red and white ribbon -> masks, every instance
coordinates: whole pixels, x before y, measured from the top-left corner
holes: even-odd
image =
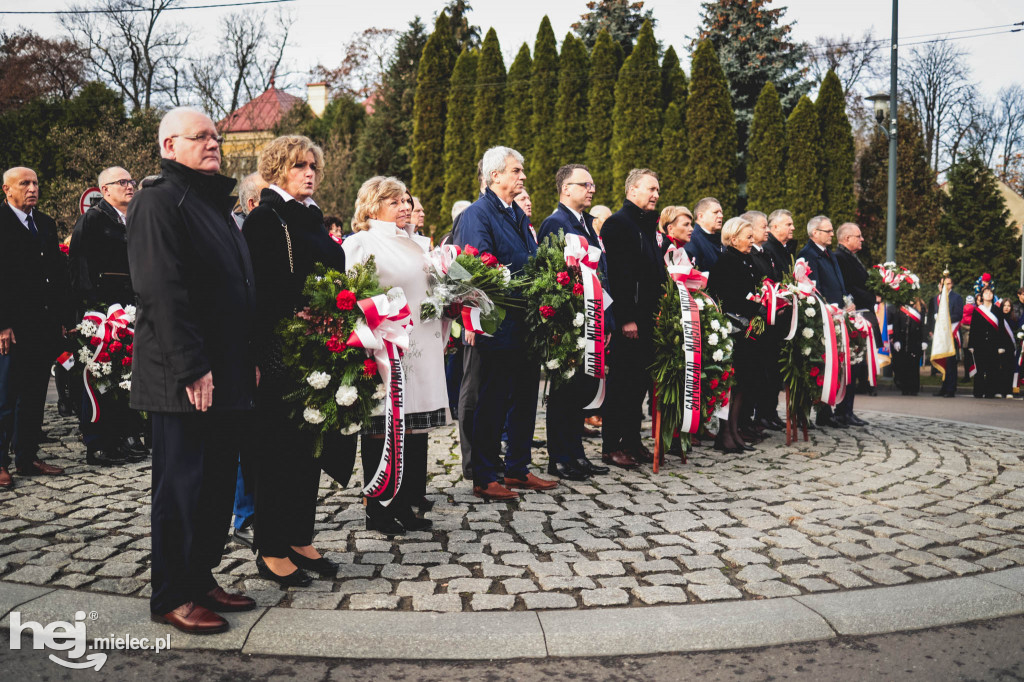
[[[772,325],[776,325],[778,312],[783,308],[789,304],[781,287],[769,278],[764,278],[759,296],[753,293],[747,295],[747,298],[764,306],[767,311],[767,324]]]
[[[600,380],[594,397],[583,409],[596,409],[602,405],[605,397],[605,311],[611,303],[611,298],[603,291],[598,274],[599,265],[602,252],[599,247],[592,245],[582,236],[575,234],[566,234],[563,254],[567,267],[579,266],[584,292],[585,321],[581,337],[585,342],[585,373]]]
[[[369,498],[383,498],[390,490],[390,498],[380,501],[383,506],[388,506],[399,492],[404,470],[404,374],[401,363],[401,354],[409,348],[409,328],[414,324],[403,289],[396,287],[383,294],[358,301],[357,305],[365,317],[365,324],[358,325],[347,341],[348,346],[362,347],[376,362],[381,379],[387,387],[384,452],[377,469],[363,493]]]
[[[975,314],[980,314],[992,326],[997,329],[999,328],[999,324],[995,315],[991,310],[980,305],[977,305],[974,310]]]
[[[810,268],[805,259],[801,258],[794,263],[793,276],[797,285],[788,287],[786,291],[782,292],[778,295],[793,306],[790,328],[784,340],[788,341],[794,339],[798,326],[799,303],[801,299],[808,299],[809,304],[814,305],[817,294],[814,282],[809,278]]]
[[[868,368],[868,377],[869,385],[873,387],[877,385],[876,384],[878,369],[877,347],[875,339],[873,327],[868,319],[862,314],[858,312],[853,314],[851,318],[855,328],[866,338],[866,353],[865,358]]]
[[[682,421],[680,428],[680,433],[694,434],[699,430],[701,423],[701,389],[702,353],[700,311],[694,295],[707,285],[708,273],[699,271],[693,266],[684,250],[671,245],[665,253],[665,262],[668,275],[676,284],[680,307],[680,321],[682,329],[682,345],[684,353],[686,370],[684,379]]]
[[[836,403],[842,402],[850,385],[852,377],[852,369],[851,364],[852,356],[848,331],[845,318],[847,313],[836,304],[829,304],[833,320],[838,324],[840,332],[837,338],[838,359],[840,364],[839,369],[839,384],[836,395]]]
[[[100,408],[94,391],[89,379],[90,373],[88,368],[90,364],[95,363],[102,352],[108,351],[108,347],[111,342],[118,339],[118,332],[124,330],[130,335],[134,335],[134,330],[129,325],[130,317],[120,304],[114,304],[109,307],[106,314],[96,311],[89,311],[83,317],[83,321],[89,321],[95,325],[96,329],[90,340],[98,339],[93,355],[83,370],[83,379],[84,389],[91,408],[90,423],[96,423],[100,417]]]
[[[908,306],[902,306],[900,311],[918,323],[922,323],[922,317],[921,313],[912,307]]]

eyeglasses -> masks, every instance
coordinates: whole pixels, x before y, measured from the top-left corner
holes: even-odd
[[[829,229],[827,230],[819,228],[815,228],[817,229],[815,230],[823,233],[830,234],[834,232],[834,229]]]
[[[596,185],[592,182],[570,182],[569,185],[576,185],[581,186],[588,190],[588,191],[592,191],[596,190]]]
[[[126,188],[130,186],[135,189],[138,185],[138,182],[133,179],[120,179],[118,180],[112,181],[104,184],[104,186],[116,184],[121,186],[122,188]]]
[[[195,135],[181,135],[177,134],[169,136],[171,137],[178,137],[203,144],[204,144],[211,140],[215,141],[219,145],[223,143],[224,137],[218,134],[204,133],[200,133]]]

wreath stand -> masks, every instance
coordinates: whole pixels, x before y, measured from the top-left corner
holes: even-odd
[[[806,422],[801,426],[798,422],[797,415],[791,413],[790,406],[790,390],[787,386],[785,390],[786,402],[786,445],[788,446],[798,441],[801,428],[804,442],[809,440]]]

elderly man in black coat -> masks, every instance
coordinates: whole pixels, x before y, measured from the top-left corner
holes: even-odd
[[[3,191],[7,199],[0,207],[0,488],[11,488],[14,482],[10,474],[10,450],[13,449],[18,475],[60,475],[64,470],[37,459],[37,453],[51,366],[60,351],[63,326],[69,326],[72,320],[66,267],[58,245],[56,225],[52,218],[36,209],[39,193],[37,174],[29,168],[15,167],[3,173]]]
[[[793,239],[794,225],[791,212],[785,209],[777,209],[768,216],[768,231],[767,238],[762,245],[765,251],[770,254],[774,262],[780,269],[782,274],[787,274],[791,272],[796,252],[796,244]]]
[[[255,608],[254,600],[223,591],[211,573],[218,564],[228,533],[244,413],[254,407],[256,369],[249,347],[255,313],[254,276],[247,246],[231,215],[233,179],[219,175],[221,138],[210,118],[194,109],[178,108],[166,113],[159,127],[161,175],[145,184],[128,208],[128,256],[138,303],[130,406],[151,413],[153,432],[152,535],[152,592],[150,607],[153,619],[192,633],[222,632],[229,623],[213,611],[237,611]]]
[[[873,331],[878,328],[877,320],[874,311],[875,295],[867,289],[868,271],[856,255],[862,248],[864,240],[859,226],[851,222],[846,222],[839,227],[836,234],[837,241],[839,245],[835,253],[847,292],[852,297],[855,308],[864,311],[863,315],[871,323]],[[841,423],[857,426],[866,426],[867,422],[853,414],[853,405],[855,393],[854,381],[850,382],[844,398],[837,406],[835,412],[835,419]],[[867,378],[868,365],[866,360],[852,367],[852,379]]]

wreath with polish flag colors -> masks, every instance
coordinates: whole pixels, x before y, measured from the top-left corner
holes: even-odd
[[[886,304],[899,306],[908,305],[919,296],[920,284],[920,278],[905,267],[898,266],[895,262],[890,261],[880,264],[876,264],[869,269],[866,287],[875,294],[879,295]]]
[[[505,317],[505,310],[512,305],[512,278],[509,269],[498,261],[496,256],[488,252],[481,253],[471,245],[463,249],[449,243],[433,249],[429,255],[428,275],[429,279],[428,294],[421,304],[420,320],[439,319],[457,320],[467,330],[486,335],[493,335]]]
[[[79,324],[70,331],[70,338],[78,347],[75,353],[65,352],[56,361],[71,372],[72,380],[81,380],[91,408],[90,421],[94,423],[99,420],[101,407],[98,401],[98,394],[115,401],[127,400],[130,392],[134,336],[135,306],[123,307],[119,304],[113,304],[105,311],[87,311]]]
[[[789,326],[781,347],[780,372],[787,391],[787,414],[794,423],[807,422],[812,404],[820,402],[835,404],[840,375],[839,356],[839,338],[832,308],[823,300],[810,279],[808,264],[801,257],[794,265],[793,274],[784,276],[779,296],[792,307],[788,318]]]

